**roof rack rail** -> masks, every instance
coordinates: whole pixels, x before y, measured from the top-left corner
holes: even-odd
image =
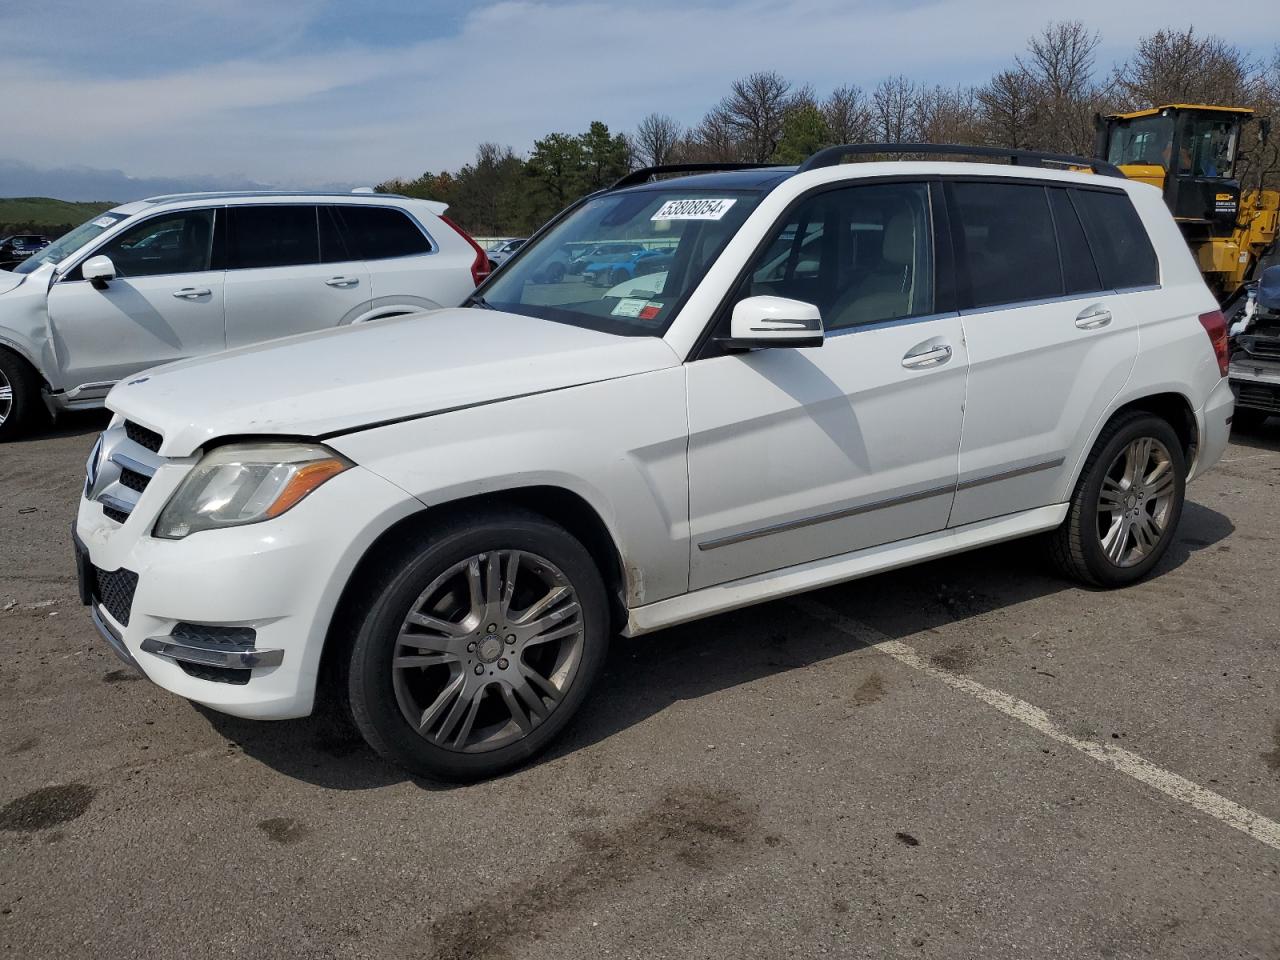
[[[1115,166],[1105,161],[1063,154],[1056,154],[993,146],[925,143],[860,143],[834,146],[817,151],[801,164],[797,172],[802,173],[810,170],[838,165],[846,156],[876,154],[949,154],[1002,158],[1014,165],[1041,167],[1048,165],[1083,166],[1100,175],[1125,178],[1124,173]]]
[[[645,183],[657,175],[667,173],[688,173],[726,171],[776,167],[776,163],[736,162],[693,162],[689,163],[675,163],[645,167],[624,175],[606,189],[610,191]]]

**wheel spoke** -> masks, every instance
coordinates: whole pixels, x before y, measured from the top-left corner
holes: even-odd
[[[553,587],[540,599],[521,612],[518,617],[512,618],[513,623],[526,628],[532,625],[531,622],[564,598],[572,593],[571,589],[566,586],[559,585]]]
[[[1159,533],[1152,518],[1144,512],[1137,519],[1133,524],[1135,546],[1140,549],[1144,556],[1150,553],[1159,541]]]
[[[428,667],[457,662],[458,658],[450,653],[432,653],[434,654],[400,656],[393,658],[392,668],[401,669]]]
[[[1154,500],[1170,495],[1175,487],[1175,478],[1171,467],[1162,471],[1158,470],[1149,481],[1146,492],[1149,499]]]
[[[524,642],[525,647],[562,639],[579,633],[582,629],[582,623],[574,622],[562,626],[556,629],[552,629],[545,633],[536,634],[527,638]]]
[[[1124,478],[1127,482],[1127,486],[1131,487],[1140,482],[1146,471],[1147,465],[1150,459],[1152,442],[1150,438],[1140,437],[1132,442],[1127,449],[1124,473]]]
[[[514,592],[517,576],[521,560],[521,552],[512,550],[508,555],[507,564],[502,586],[501,603],[501,612],[504,617],[508,616]]]
[[[530,682],[537,673],[526,665],[521,664],[517,675],[509,679],[514,693],[529,711],[531,716],[539,723],[547,716],[549,711],[543,699]],[[553,702],[559,699],[554,697]]]
[[[464,747],[471,734],[482,700],[483,686],[472,695],[470,703],[454,741],[455,749]]]
[[[408,623],[449,636],[456,637],[465,636],[471,632],[469,627],[464,623],[457,623],[426,614],[412,612],[405,618]]]
[[[13,393],[12,387],[6,384],[0,384],[0,401],[12,401]]]
[[[530,623],[522,623],[520,631],[526,644],[544,641],[549,638],[543,636],[544,632],[548,631],[552,628],[577,615],[581,609],[579,604],[575,601],[551,612],[537,620]]]
[[[1108,559],[1113,563],[1119,565],[1124,555],[1129,540],[1130,522],[1128,518],[1123,516],[1114,521],[1109,531],[1102,541],[1103,550]]]
[[[1107,475],[1103,481],[1099,499],[1100,508],[1113,513],[1122,510],[1124,505],[1125,491],[1119,482]]]
[[[460,674],[449,682],[436,698],[430,706],[423,711],[417,725],[419,734],[429,735],[430,730],[439,718],[456,700],[460,699],[465,686],[466,674]]]
[[[523,733],[531,732],[535,724],[525,707],[509,685],[503,683],[501,690],[503,699],[513,720]]]
[[[466,635],[459,636],[453,635],[445,636],[429,634],[424,634],[402,630],[397,637],[398,645],[411,648],[420,651],[425,651],[437,654],[448,654],[452,660],[465,651]]]
[[[480,567],[481,557],[475,557],[467,564],[466,573],[469,592],[470,612],[472,616],[481,620],[485,614],[485,606],[483,586]]]
[[[466,674],[461,674],[464,683],[460,685],[459,694],[453,701],[448,712],[437,731],[434,740],[443,745],[447,740],[454,739],[449,735],[458,727],[459,723],[479,700],[484,688],[483,684],[479,685],[474,689],[465,683]]]
[[[503,592],[501,563],[502,559],[500,552],[487,554],[485,566],[485,576],[483,588],[485,605],[488,612],[485,614],[486,618],[494,616],[498,612],[496,608],[500,607]]]

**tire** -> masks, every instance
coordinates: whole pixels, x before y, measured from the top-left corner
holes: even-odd
[[[563,280],[566,272],[564,264],[553,262],[548,267],[546,273],[547,282],[552,283],[557,283]]]
[[[547,747],[572,719],[603,667],[609,641],[609,611],[602,577],[588,551],[569,532],[536,514],[516,509],[462,515],[433,530],[429,539],[410,547],[375,577],[349,656],[346,690],[352,717],[363,736],[378,753],[416,775],[462,783],[494,776],[529,760]],[[422,733],[411,724],[410,716],[421,722]],[[508,581],[514,582],[514,593],[506,595]]]
[[[5,442],[21,436],[46,419],[47,413],[40,395],[41,379],[32,367],[21,357],[10,351],[0,348],[0,442]]]
[[[1158,563],[1175,536],[1185,497],[1186,465],[1181,443],[1171,426],[1165,420],[1140,410],[1119,416],[1105,427],[1084,465],[1063,524],[1047,537],[1048,554],[1063,574],[1092,586],[1111,588],[1128,585],[1145,577]],[[1129,465],[1144,457],[1138,444],[1145,444],[1151,455],[1137,471]],[[1107,492],[1105,504],[1102,498],[1105,483]],[[1135,474],[1143,481],[1134,483]]]

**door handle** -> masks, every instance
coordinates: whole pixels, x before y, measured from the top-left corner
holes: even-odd
[[[912,369],[938,366],[948,361],[952,355],[952,348],[949,344],[931,345],[926,344],[915,348],[904,356],[902,360],[902,367]]]
[[[1112,320],[1112,313],[1103,306],[1098,305],[1087,308],[1075,318],[1075,325],[1082,330],[1096,329],[1107,326]]]
[[[212,291],[208,288],[196,288],[188,287],[173,291],[172,296],[176,298],[183,299],[192,300],[211,295]]]
[[[324,281],[326,285],[333,287],[343,288],[357,285],[359,281],[358,277],[340,276],[335,276]]]

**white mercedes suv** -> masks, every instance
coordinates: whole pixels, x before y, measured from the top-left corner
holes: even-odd
[[[489,272],[488,258],[473,240],[443,216],[446,204],[374,193],[324,195],[259,193],[170,195],[122,205],[83,224],[9,271],[0,271],[0,442],[24,432],[47,404],[50,412],[99,407],[113,384],[149,366],[279,337],[460,303]]]
[[[1220,458],[1232,418],[1224,321],[1158,191],[1137,182],[1056,168],[1043,155],[1014,154],[1015,166],[961,162],[839,162],[858,148],[831,148],[796,168],[756,168],[663,179],[643,170],[565,210],[459,308],[330,331],[169,365],[118,385],[106,400],[116,415],[92,452],[76,530],[82,597],[107,642],[158,685],[214,709],[265,720],[310,714],[320,689],[336,691],[373,748],[416,773],[457,780],[488,776],[532,757],[564,728],[599,674],[612,633],[635,634],[993,542],[1040,533],[1063,571],[1092,585],[1121,586],[1149,574],[1176,534],[1186,483]],[[607,290],[572,277],[549,281],[544,265],[565,248],[624,240],[667,251],[658,270]]]

